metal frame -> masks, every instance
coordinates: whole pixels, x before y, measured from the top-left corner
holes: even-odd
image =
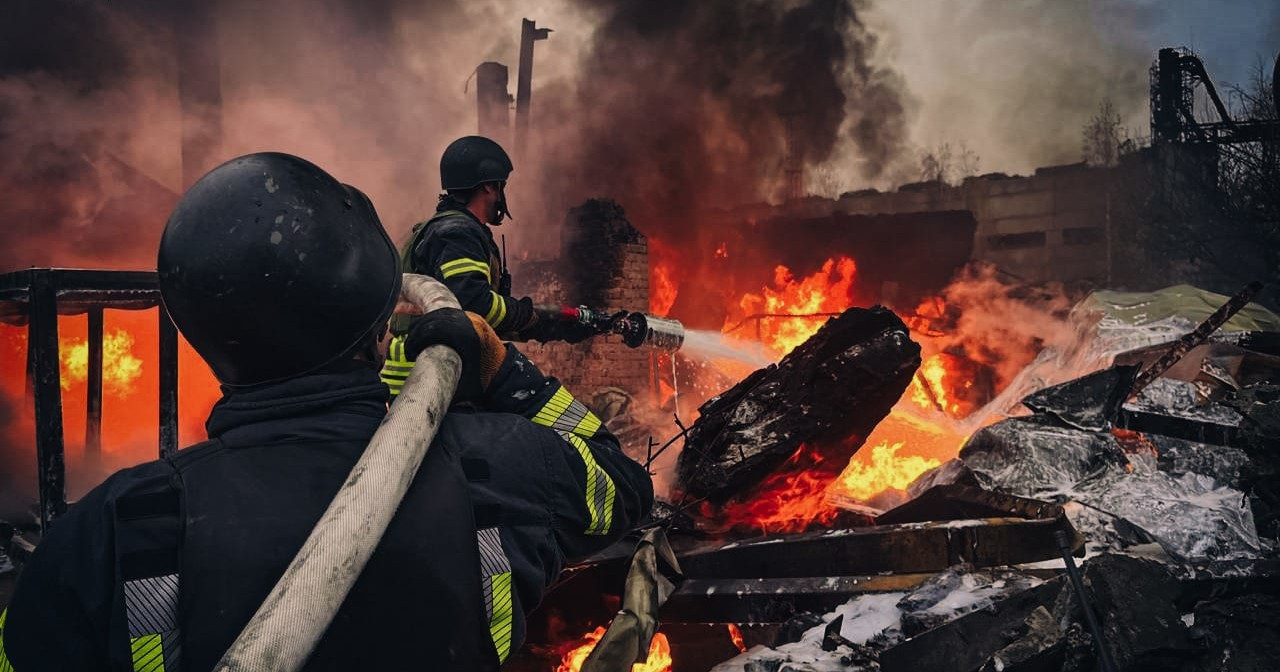
[[[28,328],[28,382],[34,403],[41,528],[45,530],[66,511],[65,462],[58,327],[58,315],[89,314],[89,360],[85,449],[90,456],[101,453],[102,347],[103,309],[143,310],[161,306],[157,275],[154,271],[123,271],[47,268],[34,268],[0,275],[0,321]],[[177,448],[177,330],[162,307],[159,311],[159,456],[173,455]]]

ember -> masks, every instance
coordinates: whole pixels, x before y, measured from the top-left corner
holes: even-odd
[[[571,644],[571,648],[563,654],[556,672],[579,672],[589,655],[606,631],[605,627],[601,626]],[[672,658],[669,644],[665,635],[659,632],[655,634],[651,643],[647,661],[633,665],[630,672],[669,672],[672,668]]]

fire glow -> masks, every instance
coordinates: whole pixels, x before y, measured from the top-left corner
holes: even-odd
[[[133,353],[134,337],[124,329],[118,329],[112,333],[104,334],[102,341],[102,378],[104,392],[119,397],[127,397],[135,391],[135,384],[143,372],[143,361]],[[86,339],[64,338],[60,340],[61,366],[61,388],[68,391],[76,384],[86,381],[88,374],[89,344]]]
[[[563,654],[556,672],[579,672],[588,657],[605,632],[605,627],[601,626],[571,644],[571,648]],[[671,650],[666,636],[659,632],[653,636],[646,662],[634,664],[631,668],[631,672],[670,672],[672,664]]]
[[[840,471],[821,465],[822,452],[803,445],[796,454],[741,501],[729,502],[718,513],[730,527],[744,525],[770,532],[793,532],[831,524],[841,510],[834,502],[884,508],[905,499],[905,490],[919,475],[956,456],[970,430],[959,421],[972,409],[964,399],[973,382],[958,358],[939,351],[924,356],[921,367],[892,411],[865,440],[862,446]],[[742,296],[726,321],[724,331],[740,338],[754,338],[780,358],[815,334],[829,316],[853,307],[857,266],[851,258],[829,258],[816,273],[798,278],[786,266],[776,266],[772,285]],[[931,296],[906,320],[916,340],[926,343],[938,334],[931,325],[947,312],[944,300]],[[755,329],[744,326],[754,320]]]

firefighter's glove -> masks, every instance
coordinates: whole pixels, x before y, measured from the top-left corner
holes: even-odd
[[[477,401],[491,382],[506,355],[505,347],[491,327],[480,316],[454,308],[445,308],[432,311],[414,320],[405,340],[405,355],[412,361],[426,348],[433,345],[445,345],[457,352],[462,362],[462,372],[454,398],[457,401]]]

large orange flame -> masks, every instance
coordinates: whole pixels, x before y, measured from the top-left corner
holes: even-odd
[[[143,372],[143,361],[132,352],[135,340],[131,333],[118,328],[114,333],[104,333],[102,343],[102,376],[104,393],[120,397],[127,397],[135,391],[135,384]],[[74,384],[86,381],[88,374],[88,364],[89,348],[87,339],[61,338],[60,343],[61,365],[61,388],[69,391]]]
[[[957,420],[972,410],[965,393],[973,386],[973,380],[959,365],[959,358],[938,351],[924,357],[920,369],[888,417],[880,423],[837,477],[830,468],[812,469],[822,457],[819,451],[803,446],[792,459],[758,486],[750,500],[727,504],[718,513],[729,525],[747,524],[769,532],[791,532],[831,523],[840,510],[830,502],[900,501],[907,486],[921,474],[955,456],[968,434]],[[842,312],[854,304],[856,264],[847,257],[829,259],[818,272],[798,278],[785,266],[776,267],[772,285],[743,296],[724,326],[738,338],[755,338],[782,357],[814,334],[826,320],[809,317],[761,317],[765,315],[811,315]],[[926,343],[938,335],[934,325],[945,317],[947,306],[940,297],[926,299],[906,321],[916,340]]]
[[[601,626],[574,643],[572,648],[563,654],[556,672],[579,672],[584,662],[606,631],[605,627]],[[673,663],[669,643],[665,635],[659,632],[654,635],[646,662],[634,664],[631,668],[631,672],[670,672]]]
[[[797,279],[788,267],[779,265],[775,268],[773,287],[763,287],[759,294],[749,293],[742,297],[726,323],[725,329],[740,338],[755,338],[780,356],[786,354],[813,336],[825,321],[822,314],[837,314],[852,306],[852,292],[856,276],[856,263],[848,257],[827,260],[820,270],[811,275]],[[746,325],[747,321],[754,322],[754,326]],[[790,317],[786,316],[813,316],[818,317]]]
[[[158,340],[158,317],[155,309],[139,311],[109,310],[104,312],[102,430],[102,452],[110,468],[155,459],[158,453]],[[59,332],[64,435],[68,462],[74,467],[84,450],[87,399],[88,321],[84,315],[59,316]],[[179,445],[188,445],[205,439],[204,422],[213,403],[222,395],[217,382],[200,358],[181,337],[179,341]],[[0,324],[0,395],[17,404],[27,395],[27,328]],[[17,451],[34,450],[32,408],[19,406],[23,411],[6,430]],[[97,484],[95,479],[71,490],[71,497],[83,493],[83,489]]]

